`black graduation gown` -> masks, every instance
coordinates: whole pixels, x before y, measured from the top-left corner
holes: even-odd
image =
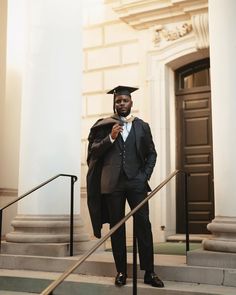
[[[95,237],[101,238],[101,228],[104,223],[109,223],[107,208],[104,199],[101,195],[101,183],[100,185],[102,167],[103,163],[102,159],[98,159],[94,158],[91,151],[91,147],[93,142],[96,138],[98,130],[99,132],[103,131],[104,137],[108,135],[111,131],[113,125],[120,122],[118,118],[115,116],[107,118],[98,120],[92,127],[88,139],[89,143],[88,147],[88,151],[87,162],[89,168],[87,175],[87,199],[88,207],[92,224]]]

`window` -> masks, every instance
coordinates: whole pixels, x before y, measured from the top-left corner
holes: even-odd
[[[188,89],[198,87],[206,86],[210,86],[210,66],[209,59],[205,59],[207,60],[202,60],[181,68],[177,70],[177,77],[178,81],[177,86],[178,84],[178,90]]]

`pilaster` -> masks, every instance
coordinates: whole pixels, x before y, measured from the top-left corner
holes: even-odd
[[[235,193],[236,189],[235,174],[235,169],[236,161],[235,152],[236,138],[234,129],[235,121],[235,112],[236,104],[235,97],[236,93],[235,86],[235,66],[236,68],[235,53],[236,40],[234,37],[234,30],[236,23],[235,15],[236,3],[234,0],[228,0],[226,4],[219,0],[209,0],[209,26],[210,48],[211,74],[212,106],[213,145],[214,171],[215,214],[215,219],[206,228],[213,234],[212,238],[208,239],[203,242],[203,247],[206,255],[212,251],[225,253],[236,253],[236,204]],[[229,265],[231,265],[230,259],[228,259]]]
[[[20,94],[20,100],[13,95],[15,104],[19,103],[21,112],[20,121],[17,125],[20,130],[19,172],[18,193],[22,195],[37,185],[58,174],[67,174],[80,175],[81,128],[80,123],[81,111],[82,43],[81,2],[76,0],[69,1],[61,0],[59,6],[57,0],[32,1],[28,0],[10,0],[8,4],[9,27],[18,43],[14,48],[21,57],[18,75],[21,81]],[[70,184],[67,178],[63,177],[54,181],[17,203],[17,216],[13,219],[12,224],[14,231],[6,234],[6,241],[2,246],[2,252],[18,254],[59,256],[68,256],[70,224],[69,220],[70,204],[69,200]],[[84,251],[89,247],[89,236],[84,230],[83,221],[79,215],[80,205],[80,178],[74,187],[74,218],[74,244],[75,254]],[[18,60],[8,53],[8,62],[14,66]],[[18,27],[23,37],[19,40]],[[11,109],[11,113],[15,110]]]

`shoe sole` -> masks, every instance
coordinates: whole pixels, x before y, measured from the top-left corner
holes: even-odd
[[[164,284],[163,286],[159,286],[154,284],[151,283],[153,282],[144,281],[144,284],[146,284],[150,285],[154,287],[160,288],[164,288]]]

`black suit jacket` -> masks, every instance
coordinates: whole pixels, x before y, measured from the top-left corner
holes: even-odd
[[[87,183],[88,205],[89,210],[95,237],[101,237],[101,228],[103,223],[109,222],[106,207],[104,200],[101,196],[101,174],[105,158],[106,164],[106,169],[109,175],[113,175],[109,179],[109,185],[114,186],[116,185],[119,174],[115,171],[120,171],[119,169],[115,169],[116,158],[110,153],[109,158],[105,157],[109,152],[113,144],[110,140],[109,136],[113,124],[118,122],[118,118],[116,116],[97,121],[90,130],[87,162],[89,167],[87,177]],[[147,180],[150,179],[156,160],[157,155],[153,141],[149,124],[138,118],[135,118],[132,123],[132,128],[134,128],[136,146],[136,150],[142,165],[142,170]],[[117,165],[120,165],[120,163],[117,159]],[[110,159],[110,165],[108,164]]]

